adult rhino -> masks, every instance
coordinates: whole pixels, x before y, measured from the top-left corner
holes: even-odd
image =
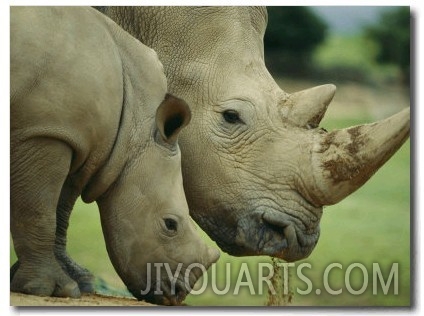
[[[184,185],[191,216],[223,250],[233,255],[269,255],[292,261],[307,257],[317,243],[323,206],[335,204],[359,188],[390,158],[409,136],[409,108],[380,122],[327,132],[318,126],[336,91],[335,85],[325,85],[290,94],[280,89],[267,70],[264,61],[263,38],[267,22],[266,8],[248,7],[105,7],[100,9],[134,36],[155,50],[163,64],[171,92],[179,95],[192,105],[193,119],[190,127],[183,132],[180,138]]]
[[[66,234],[70,214],[78,196],[82,195],[84,202],[98,202],[103,231],[109,256],[117,272],[133,295],[140,299],[162,304],[179,304],[201,274],[199,269],[187,268],[193,263],[200,264],[207,268],[219,258],[219,251],[207,246],[196,232],[190,218],[182,181],[179,149],[177,139],[180,131],[190,121],[190,110],[184,101],[167,94],[167,82],[156,53],[129,35],[112,21],[92,8],[70,7],[11,7],[11,14],[11,217],[11,231],[18,261],[11,270],[11,290],[34,295],[50,296],[79,297],[82,292],[92,292],[92,275],[73,261],[66,252]]]

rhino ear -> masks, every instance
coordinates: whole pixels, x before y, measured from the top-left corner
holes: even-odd
[[[177,141],[179,132],[190,122],[191,118],[191,112],[189,107],[185,101],[170,94],[166,94],[165,98],[159,106],[156,112],[156,124],[159,131],[164,141],[169,144],[173,144]]]

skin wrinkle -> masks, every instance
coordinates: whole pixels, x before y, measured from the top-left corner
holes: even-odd
[[[233,147],[235,151],[237,151],[238,155],[243,156],[243,155],[247,156],[248,153],[252,155],[252,149],[255,149],[255,143],[262,141],[263,138],[270,135],[272,132],[265,128],[261,128],[253,131],[248,131],[248,130],[242,135],[241,136],[239,140]],[[245,162],[248,159],[244,159]]]
[[[244,157],[242,156],[249,156],[248,153],[252,154],[252,149],[255,149],[254,143],[260,140],[264,137],[272,132],[267,128],[260,125],[258,129],[252,128],[248,125],[242,125],[244,126],[237,125],[235,131],[233,127],[232,135],[236,135],[232,137],[228,137],[228,140],[232,142],[225,147],[221,144],[227,144],[227,142],[213,142],[220,145],[224,149],[228,148],[226,152],[230,154],[234,155],[235,159],[233,160],[238,162],[243,163],[249,159],[243,159]],[[216,134],[217,136],[226,135],[224,132],[220,133],[215,130],[217,129],[211,129],[212,133]],[[237,157],[243,157],[242,159],[237,159]],[[230,124],[225,122],[222,124]],[[219,139],[222,140],[222,137]],[[232,125],[229,126],[232,127]]]
[[[220,141],[220,142],[217,143],[217,146],[225,151],[224,153],[228,154],[237,153],[238,155],[237,149],[239,149],[233,145],[239,146],[241,140],[246,132],[246,129],[242,130],[242,128],[240,127],[235,127],[232,131],[224,130],[218,131],[214,129],[212,133],[217,136]]]
[[[311,220],[306,217],[298,218],[297,216],[299,215],[291,214],[291,212],[286,212],[288,213],[298,220],[298,226],[300,222],[302,224],[298,227],[310,227],[311,225]],[[269,183],[267,183],[267,179],[266,177],[261,179],[263,181],[257,181],[257,184],[263,184],[264,186],[264,192],[278,192],[278,190],[269,188]],[[248,169],[244,169],[242,164],[241,169],[248,172],[250,171],[248,167]],[[313,212],[314,219],[316,220],[312,220],[314,223],[317,219]],[[246,188],[241,190],[242,192],[247,191],[248,191]],[[254,175],[254,180],[256,178],[256,174],[252,174]],[[249,178],[250,181],[254,181],[255,182],[252,178]],[[239,182],[243,183],[243,180]],[[290,199],[285,200],[288,201],[290,201]],[[276,210],[279,207],[275,207]],[[263,200],[263,197],[260,199]],[[257,192],[258,188],[256,188]],[[238,182],[237,180],[236,183]]]
[[[247,173],[251,173],[254,177],[250,177],[249,181],[252,182],[252,181],[260,185],[260,184],[265,183],[264,188],[265,186],[264,192],[271,191],[275,192],[278,190],[269,188],[269,175],[261,177],[257,175],[261,173],[260,169],[256,170],[251,166],[245,167],[242,163],[250,160],[243,156],[240,160],[236,159],[231,159],[231,161],[238,162],[237,169],[241,168],[240,169]],[[285,211],[292,216],[299,227],[311,227],[311,222],[316,222],[313,220],[309,220],[303,216],[303,218],[298,217],[298,215]],[[243,148],[252,148],[244,146],[249,135],[257,135],[254,133],[246,133],[238,137],[239,139],[235,139],[239,141],[236,143],[239,147]],[[239,157],[241,155],[235,150],[236,155],[231,155],[231,158],[235,157]],[[220,159],[225,158],[230,159],[225,155],[219,155]],[[241,139],[246,141],[244,143],[238,140]],[[255,181],[256,178],[259,178],[259,181]],[[279,182],[276,181],[277,187]],[[256,139],[260,139],[260,137],[256,137]],[[266,130],[270,133],[269,129]],[[314,216],[316,220],[316,215],[314,215]],[[281,200],[285,200],[284,198]]]
[[[317,212],[310,207],[306,207],[297,201],[296,201],[294,197],[288,197],[293,194],[297,195],[299,193],[292,191],[276,194],[280,192],[275,190],[273,195],[278,195],[278,200],[284,202],[283,212],[280,205],[274,201],[277,199],[275,196],[262,196],[260,200],[258,201],[253,200],[252,203],[255,209],[259,209],[263,206],[266,208],[285,213],[293,218],[299,220],[296,223],[299,227],[306,231],[310,229],[314,229],[319,223],[322,212]],[[295,212],[296,209],[308,210],[308,214],[304,214],[303,212]],[[272,203],[267,203],[264,201],[269,201]],[[286,194],[286,197],[283,196]]]
[[[211,218],[206,216],[198,215],[196,214],[201,214],[201,212],[194,212],[196,215],[195,221],[201,226],[204,225],[211,225],[217,229],[212,231],[210,235],[213,240],[215,240],[220,248],[225,251],[234,247],[234,242],[236,231],[236,226],[224,225],[221,224],[219,220],[218,223],[215,218]],[[224,239],[219,237],[224,234],[227,237]],[[230,214],[229,209],[224,209]],[[220,208],[219,211],[224,210]]]
[[[294,213],[287,211],[287,207],[288,206],[284,207],[286,209],[285,213],[291,216],[295,224],[296,222],[296,226],[300,228],[305,230],[305,233],[309,234],[312,233],[316,235],[314,227],[311,223],[316,221],[316,215],[313,214],[315,221],[313,220],[308,219],[308,217],[304,216],[299,217],[298,213]],[[264,192],[270,191],[275,193],[279,191],[276,189],[272,189],[269,187],[269,183],[267,183],[267,176],[263,177],[265,178],[261,178],[266,187],[264,191],[266,191]],[[251,172],[251,170],[255,170],[250,166],[247,166],[247,168],[242,169],[247,172]],[[285,200],[286,204],[288,199],[286,201],[286,199],[280,197],[279,199],[284,201]],[[253,179],[257,177],[257,173],[253,173],[254,177]],[[299,234],[299,230],[297,227],[296,230],[297,234]],[[303,240],[302,238],[298,237],[296,238],[299,240]],[[262,181],[256,181],[259,185]],[[260,199],[262,200],[265,198],[263,197]],[[311,227],[309,229],[305,228],[307,227]],[[278,210],[278,206],[276,209]],[[278,182],[277,185],[278,187]]]
[[[25,96],[30,95],[32,91],[38,87],[40,83],[43,76],[48,68],[48,63],[47,65],[48,56],[43,54],[42,58],[38,59],[34,66],[36,67],[35,74],[31,81],[26,84],[26,86],[19,90],[13,91],[15,87],[11,85],[10,102],[11,104],[15,103],[17,104],[23,100],[19,99]],[[9,71],[14,72],[14,68]]]

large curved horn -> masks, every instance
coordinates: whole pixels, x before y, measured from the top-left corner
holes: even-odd
[[[320,134],[321,139],[316,142],[312,151],[312,168],[314,176],[314,182],[316,187],[312,188],[314,203],[321,205],[330,205],[336,203],[356,190],[366,182],[399,148],[409,136],[410,126],[410,109],[408,108],[384,120],[375,123],[357,126],[331,132],[327,134]]]
[[[284,105],[283,115],[290,121],[300,127],[305,127],[314,128],[318,126],[335,94],[336,89],[335,85],[330,84],[326,84],[297,92],[290,95]]]

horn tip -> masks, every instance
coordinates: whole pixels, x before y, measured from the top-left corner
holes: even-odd
[[[334,91],[334,93],[337,89],[336,85],[332,84],[326,84],[323,86],[326,86],[329,92],[330,91]]]
[[[395,124],[403,127],[404,128],[410,128],[410,107],[408,107],[393,115],[392,117]]]

